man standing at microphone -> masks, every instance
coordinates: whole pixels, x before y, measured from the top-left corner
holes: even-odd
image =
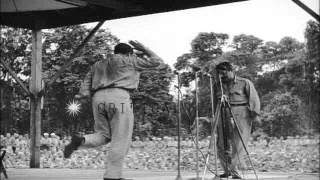
[[[215,69],[218,74],[219,82],[221,78],[221,85],[218,81],[217,88],[217,95],[220,100],[222,94],[221,87],[225,97],[230,104],[233,117],[238,124],[240,133],[243,139],[244,145],[242,143],[238,132],[235,125],[231,119],[232,116],[229,110],[225,107],[221,107],[221,119],[219,120],[217,132],[218,136],[217,140],[218,154],[219,160],[225,172],[219,177],[224,178],[232,176],[232,179],[242,179],[237,170],[237,166],[244,153],[244,149],[251,135],[251,130],[252,122],[256,119],[260,112],[260,102],[258,94],[252,82],[248,79],[236,76],[233,70],[233,68],[230,62],[226,60],[221,60],[216,64]]]
[[[144,58],[139,58],[133,53],[133,49],[130,45],[123,43],[116,45],[114,49],[114,54],[110,54],[106,58],[95,63],[87,74],[81,85],[80,91],[76,98],[91,97],[94,119],[94,125],[95,133],[87,135],[83,137],[73,136],[71,143],[66,146],[64,152],[64,157],[69,158],[74,150],[76,150],[80,147],[97,147],[106,144],[110,142],[110,148],[106,162],[106,170],[104,176],[104,180],[111,180],[122,179],[122,164],[131,144],[134,120],[132,105],[130,94],[132,91],[138,88],[140,74],[142,70],[155,69],[159,69],[164,64],[162,59],[149,49],[137,41],[128,41],[134,48],[144,54]]]

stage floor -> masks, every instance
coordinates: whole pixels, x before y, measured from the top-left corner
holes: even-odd
[[[100,170],[94,169],[7,169],[7,173],[9,177],[9,180],[102,180],[102,176],[105,170],[99,169]],[[134,180],[174,180],[177,176],[177,171],[154,171],[132,170],[125,170],[125,178],[131,178]],[[277,172],[257,172],[259,180],[319,180],[319,174],[309,174]],[[181,172],[182,179],[186,180],[197,177],[195,172]],[[244,179],[251,180],[256,179],[252,172],[247,172]],[[206,180],[213,179],[213,175],[208,172],[205,177]],[[3,174],[1,174],[1,180],[3,179]],[[202,175],[203,171],[199,174]]]

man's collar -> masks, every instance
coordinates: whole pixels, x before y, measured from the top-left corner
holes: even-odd
[[[238,79],[238,78],[235,74],[233,80],[226,81],[228,82],[226,84],[236,83]]]

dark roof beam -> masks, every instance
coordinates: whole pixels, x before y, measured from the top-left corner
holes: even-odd
[[[25,85],[20,79],[17,75],[10,67],[5,61],[1,60],[0,61],[0,62],[3,66],[11,75],[17,82],[23,90],[24,90],[26,94],[30,96],[32,95],[31,93]]]
[[[77,6],[82,7],[90,5],[92,5],[114,9],[121,11],[139,11],[143,10],[143,6],[131,3],[130,1],[112,0],[55,0],[61,2],[68,4]]]
[[[320,16],[307,6],[305,4],[298,0],[291,0],[303,9],[313,17],[319,22],[320,22]]]
[[[127,11],[125,12],[132,11],[142,11],[144,9],[143,6],[136,4],[130,2],[130,1],[112,0],[83,0],[89,4],[97,5],[98,6],[110,8],[115,9],[121,11]]]
[[[57,0],[55,1],[61,2],[72,5],[76,6],[81,7],[87,6],[87,2],[86,2],[82,0]]]

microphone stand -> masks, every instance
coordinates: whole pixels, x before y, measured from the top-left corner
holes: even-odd
[[[209,74],[210,80],[210,89],[211,95],[210,93],[211,97],[211,111],[212,115],[211,124],[212,131],[213,133],[214,125],[214,120],[215,116],[214,107],[214,99],[213,82],[213,78],[211,74]],[[218,174],[217,165],[217,150],[216,141],[215,134],[212,134],[213,138],[214,138],[213,141],[214,146],[215,158],[215,169],[216,175]],[[212,142],[211,140],[210,144]],[[208,158],[209,160],[209,157]]]
[[[195,83],[196,99],[196,179],[198,180],[199,178],[199,151],[198,153],[199,147],[199,112],[198,108],[199,109],[198,105],[199,101],[198,96],[198,83],[197,78],[198,80],[198,75],[199,71],[198,70],[195,74]]]
[[[177,146],[178,150],[178,172],[177,176],[175,180],[182,180],[180,168],[181,152],[180,154],[181,150],[181,140],[180,136],[181,122],[181,102],[180,98],[181,92],[180,87],[181,89],[180,80],[180,74],[178,72],[174,71],[174,74],[176,74],[178,79],[178,86],[174,86],[178,89],[178,124],[177,128],[178,140],[178,148]]]
[[[213,82],[213,78],[211,74],[207,73],[207,74],[210,78],[210,90],[211,108],[212,118],[210,119],[211,125],[211,136],[208,150],[208,154],[205,163],[205,168],[203,174],[202,180],[204,180],[205,175],[207,170],[207,166],[210,158],[210,152],[212,151],[212,147],[213,145],[213,150],[215,154],[214,158],[215,166],[215,179],[221,179],[216,175],[218,174],[217,165],[217,151],[216,142],[215,131],[217,124],[218,119],[215,120],[214,103],[214,97]]]
[[[198,90],[198,77],[199,69],[198,72],[196,68],[195,77],[195,86],[196,102],[196,119],[195,117],[196,123],[196,144],[195,142],[196,148],[196,176],[195,180],[200,180],[199,173],[200,169],[199,171],[199,110],[198,103],[199,105]]]

